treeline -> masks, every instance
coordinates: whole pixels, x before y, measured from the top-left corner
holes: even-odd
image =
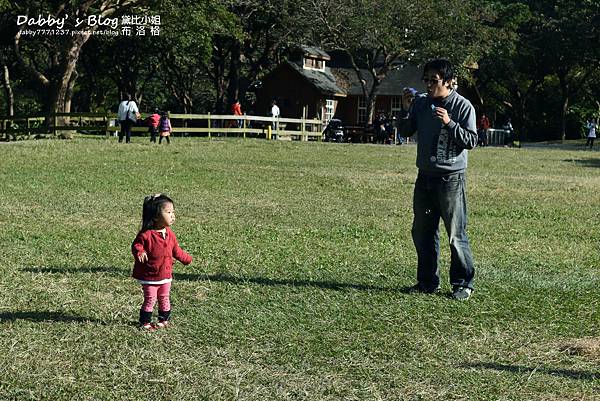
[[[157,108],[183,113],[227,112],[234,99],[239,99],[245,111],[263,115],[265,110],[252,110],[254,92],[264,76],[301,44],[345,52],[358,75],[367,71],[374,79],[362,88],[371,116],[379,86],[390,70],[406,63],[420,64],[432,57],[447,57],[460,67],[460,84],[476,101],[478,108],[501,123],[508,116],[528,140],[580,137],[584,119],[600,112],[600,3],[596,0],[297,0],[83,0],[79,1],[31,0],[10,1],[0,0],[0,36],[3,94],[0,98],[2,114],[24,114],[41,111],[114,111],[119,99],[126,93],[131,94],[145,111]],[[130,22],[129,37],[121,30]]]

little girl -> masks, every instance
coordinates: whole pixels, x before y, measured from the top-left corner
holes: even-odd
[[[172,131],[172,128],[170,120],[167,113],[163,112],[160,119],[159,126],[160,135],[159,142],[160,145],[164,137],[169,145],[170,140],[169,138]]]
[[[170,228],[175,220],[173,200],[163,194],[150,195],[144,199],[141,229],[132,244],[132,251],[135,261],[132,277],[137,279],[142,286],[144,300],[141,308],[139,321],[142,329],[149,330],[167,327],[171,310],[170,303],[170,290],[172,278],[173,257],[188,266],[192,261],[192,257],[181,249],[174,233]],[[155,326],[150,323],[154,306],[158,299],[158,322]]]

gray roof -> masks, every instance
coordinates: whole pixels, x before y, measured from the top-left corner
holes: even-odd
[[[394,69],[389,71],[379,87],[377,95],[400,96],[404,87],[412,87],[416,89],[420,92],[424,92],[425,88],[421,80],[422,74],[422,69],[411,65],[405,65],[401,68]],[[363,96],[362,88],[355,70],[351,68],[331,68],[331,72],[335,77],[338,86],[344,89],[344,92],[350,95]],[[372,84],[373,80],[371,73],[365,69],[361,69],[361,74],[369,89]]]
[[[324,71],[309,69],[304,69],[299,63],[288,61],[286,63],[301,75],[306,80],[313,85],[316,89],[325,94],[340,96],[346,96],[346,92],[337,85],[336,78],[332,73],[330,68],[326,67]]]
[[[305,56],[312,56],[317,58],[326,60],[330,60],[331,58],[328,53],[317,47],[303,45],[301,46],[300,47],[301,51],[303,52]]]

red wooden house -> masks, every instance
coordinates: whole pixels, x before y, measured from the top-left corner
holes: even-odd
[[[306,118],[317,118],[327,123],[334,115],[347,126],[357,126],[366,124],[366,103],[356,72],[346,64],[341,54],[335,54],[333,61],[331,56],[318,48],[302,46],[288,61],[282,63],[263,79],[261,87],[257,90],[256,113],[268,115],[271,100],[276,100],[281,112],[281,117],[299,118],[305,113]],[[379,89],[374,113],[383,113],[390,117],[399,110],[401,94],[404,87],[409,86],[422,90],[423,86],[420,79],[423,74],[419,68],[409,65],[390,70]],[[368,87],[372,81],[371,74],[366,70],[361,71]]]

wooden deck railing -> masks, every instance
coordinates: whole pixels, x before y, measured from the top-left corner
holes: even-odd
[[[249,115],[244,115],[182,114],[169,114],[174,135],[204,135],[209,137],[216,136],[248,136],[283,139],[312,140],[321,140],[324,127],[323,122],[317,119],[291,118],[277,118]],[[56,135],[62,132],[76,132],[103,135],[110,135],[120,130],[117,121],[117,115],[113,113],[54,113],[22,116],[0,117],[0,139],[12,140],[39,135]],[[148,132],[148,126],[138,124],[132,128],[132,132]],[[141,120],[145,119],[149,114],[143,112]]]

